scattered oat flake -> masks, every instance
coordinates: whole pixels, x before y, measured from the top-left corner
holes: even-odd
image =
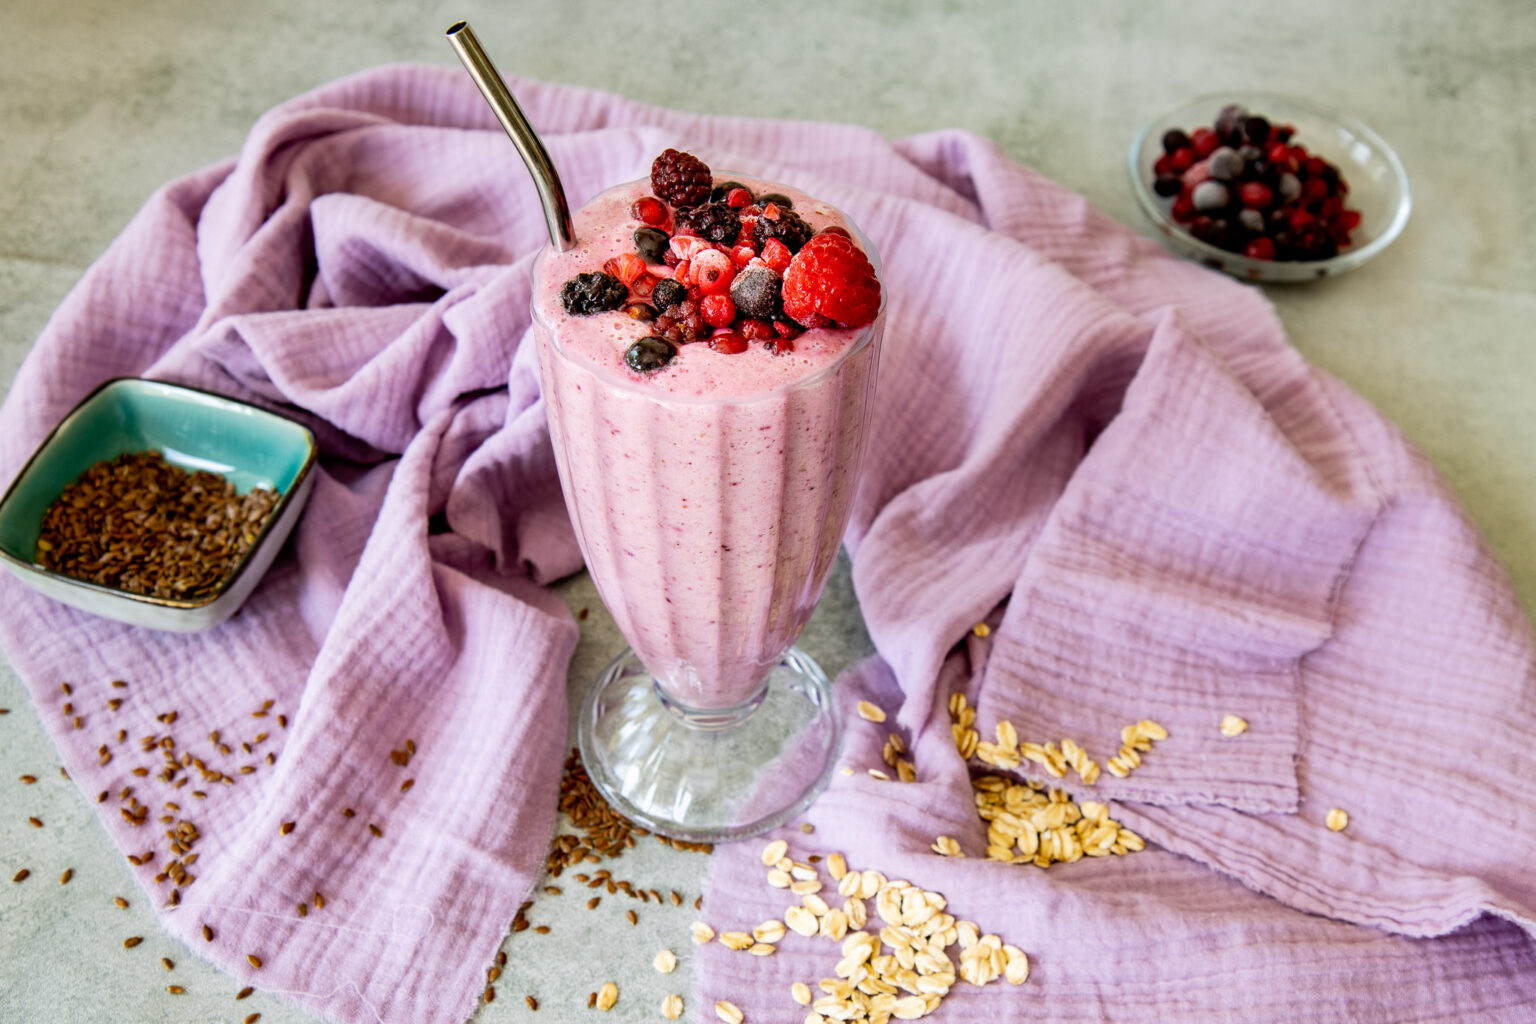
[[[886,714],[881,708],[866,700],[860,700],[857,704],[857,712],[861,718],[874,723],[883,723],[886,719]]]
[[[715,932],[713,928],[703,921],[694,921],[690,927],[692,941],[696,944],[703,945],[713,940],[715,936]]]
[[[714,1010],[718,1019],[726,1024],[742,1024],[744,1015],[740,1008],[731,1002],[722,1000],[714,1003]]]
[[[1229,738],[1237,736],[1245,732],[1248,727],[1247,721],[1237,715],[1227,714],[1222,719],[1220,725],[1220,731],[1223,736]]]
[[[811,834],[814,833],[815,829],[814,825],[808,822],[799,825],[801,833]]]
[[[1326,824],[1329,829],[1336,832],[1344,830],[1349,825],[1349,817],[1347,813],[1339,808],[1333,808],[1327,813],[1326,820]]]
[[[606,1011],[611,1010],[617,1003],[619,996],[618,986],[612,982],[607,982],[599,990],[596,1003],[598,1009]]]
[[[764,866],[773,866],[786,855],[788,848],[787,842],[781,838],[770,842],[763,848],[760,859]]]
[[[808,986],[803,982],[796,981],[791,985],[791,995],[794,1001],[800,1005],[807,1006],[811,1004],[812,1000],[812,995]]]
[[[670,949],[661,949],[655,956],[652,962],[654,969],[660,973],[669,974],[676,969],[678,962],[676,955]]]
[[[680,1019],[684,1009],[684,1000],[680,994],[673,993],[666,996],[663,1000],[661,1006],[661,1012],[664,1018],[671,1020]]]

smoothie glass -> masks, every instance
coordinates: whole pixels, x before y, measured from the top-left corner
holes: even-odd
[[[832,331],[845,344],[834,358],[776,386],[678,394],[646,379],[575,357],[561,342],[558,311],[539,308],[550,249],[535,259],[533,324],[548,422],[568,510],[593,583],[630,646],[598,677],[578,711],[578,744],[591,779],[622,814],[665,835],[700,841],[745,837],[776,826],[805,808],[827,782],[842,736],[827,679],[813,659],[793,646],[822,592],[848,522],[867,437],[885,311],[864,329]],[[852,232],[879,272],[872,245]]]

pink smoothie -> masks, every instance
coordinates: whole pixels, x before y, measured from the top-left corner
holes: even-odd
[[[755,696],[763,676],[798,636],[820,595],[846,527],[867,432],[882,320],[861,329],[818,328],[796,337],[793,352],[776,355],[759,341],[740,354],[722,354],[699,342],[683,345],[668,366],[644,375],[629,370],[623,352],[650,330],[621,311],[581,316],[567,315],[558,295],[564,282],[634,248],[631,203],[651,190],[643,180],[606,191],[573,216],[578,247],[562,254],[546,250],[534,264],[534,326],[549,424],[566,500],[589,571],[619,629],[674,701],[704,709],[732,707]],[[789,187],[733,176],[755,192],[778,191],[794,200],[794,210],[814,227],[851,226],[837,210]]]

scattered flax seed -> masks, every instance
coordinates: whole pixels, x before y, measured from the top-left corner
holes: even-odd
[[[13,883],[20,883],[30,876],[30,869],[22,868],[13,877]]]
[[[0,707],[0,715],[6,714],[10,714],[10,709],[6,708]]]
[[[67,868],[61,875],[59,879],[59,885],[68,884],[72,878],[73,874],[72,868]]]
[[[813,824],[806,822],[799,825],[801,833],[810,834],[814,833],[815,829]]]
[[[1327,813],[1326,820],[1326,824],[1329,829],[1335,832],[1343,831],[1349,824],[1349,817],[1347,813],[1341,809],[1337,808],[1333,808]]]
[[[43,821],[36,817],[29,817],[28,821],[33,827],[38,828],[44,827]]]
[[[169,985],[166,990],[171,994],[176,995],[184,994],[185,990],[182,986],[176,985]]]
[[[487,982],[492,984],[498,980],[502,972],[500,967],[493,966],[487,969]]]
[[[261,1014],[259,1012],[248,1015],[243,1021],[243,1024],[256,1024],[260,1020]]]
[[[633,909],[626,911],[626,918],[631,925],[633,926],[638,924],[638,917],[635,911]]]
[[[525,1003],[528,1007],[530,1011],[537,1011],[539,1005],[537,999],[531,995],[525,995]]]
[[[113,898],[114,904],[121,909],[126,909],[130,906],[129,901],[119,896]]]
[[[206,942],[212,942],[214,938],[214,933],[210,926],[204,924],[202,927],[202,933]]]
[[[237,1001],[247,999],[255,990],[251,987],[248,986],[243,988],[234,996]]]
[[[586,908],[590,910],[596,909],[599,905],[601,901],[601,896],[595,896],[587,901]]]
[[[497,967],[505,967],[508,962],[508,957],[505,951],[498,951],[495,959]]]
[[[533,928],[536,934],[549,934],[551,930],[550,926],[546,925],[540,925]]]
[[[254,954],[247,954],[246,958],[252,967],[258,970],[262,968],[263,962],[261,958]]]
[[[560,887],[551,885],[552,886],[545,886],[543,890],[547,895],[556,896],[561,895],[563,891]]]
[[[139,936],[133,936],[124,940],[122,944],[124,948],[133,948],[142,943],[143,938]]]
[[[680,1019],[684,1009],[684,1000],[680,994],[673,993],[664,997],[661,1006],[661,1012],[664,1018],[671,1020]]]
[[[495,987],[487,986],[483,994],[483,999],[485,1003],[490,1003],[494,1001],[496,994]]]
[[[166,957],[162,957],[160,961],[165,970],[169,971],[174,970],[175,966],[173,961]]]
[[[597,992],[589,992],[587,1003],[588,1009],[596,1007],[597,997]]]
[[[306,903],[301,902],[297,904],[296,913],[301,918],[307,917],[308,911],[308,907]]]
[[[857,712],[864,720],[880,724],[886,720],[886,714],[881,708],[866,700],[860,700],[857,704]]]
[[[683,902],[683,898],[680,892],[673,890],[670,893],[670,897],[671,901],[674,906],[681,906]]]
[[[343,809],[342,814],[345,817],[350,819],[355,816],[355,812],[352,808],[348,807]]]
[[[36,777],[32,775],[20,775],[19,779],[23,784],[30,785],[37,783]]]
[[[1220,732],[1225,737],[1231,738],[1239,735],[1246,731],[1248,724],[1244,719],[1236,715],[1228,714],[1223,717],[1220,724]]]
[[[744,1015],[740,1008],[731,1002],[722,1000],[714,1003],[714,1010],[718,1019],[726,1024],[742,1024]]]
[[[383,835],[382,829],[376,824],[370,823],[368,827],[371,833],[376,837],[382,837]]]
[[[325,898],[321,892],[317,891],[313,894],[312,902],[316,910],[325,908]]]
[[[597,995],[596,1006],[599,1010],[610,1011],[616,1004],[619,997],[619,988],[614,982],[607,982],[602,986]]]
[[[676,955],[670,949],[662,949],[654,956],[652,964],[654,969],[660,973],[669,974],[674,971],[678,963]]]
[[[403,782],[400,787],[400,791],[403,792],[409,791],[415,784],[415,780],[413,779],[408,779]]]
[[[295,829],[295,822],[289,821],[281,824],[279,829],[280,835],[288,835]]]
[[[72,687],[70,683],[66,682],[61,682],[60,687],[61,691],[64,695],[68,696],[72,694]]]

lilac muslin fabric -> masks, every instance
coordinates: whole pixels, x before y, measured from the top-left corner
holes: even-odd
[[[1042,1015],[1061,1020],[1525,1020],[1536,1003],[1536,885],[1529,851],[1536,834],[1536,695],[1530,630],[1497,566],[1431,470],[1371,408],[1296,355],[1260,294],[1169,256],[973,136],[950,130],[891,142],[853,126],[696,117],[567,87],[520,81],[516,89],[578,204],[677,145],[720,167],[793,182],[849,211],[881,252],[890,303],[873,445],[848,541],[860,600],[880,655],[839,681],[839,700],[872,699],[892,712],[883,728],[851,716],[842,774],[808,814],[815,833],[786,832],[798,856],[842,850],[850,860],[946,893],[952,910],[1033,954],[1028,985],[958,986],[941,1013],[963,1020]],[[545,233],[532,184],[473,87],[457,69],[410,66],[369,71],[284,104],[258,122],[239,158],[164,187],[65,301],[22,368],[0,414],[0,468],[8,479],[67,408],[104,378],[131,373],[190,383],[293,414],[321,437],[322,474],[289,548],[234,620],[191,638],[122,627],[48,602],[6,578],[0,636],[77,781],[124,853],[156,852],[139,879],[163,903],[163,839],[119,814],[124,785],[157,808],[171,783],[128,773],[165,763],[164,738],[235,781],[208,785],[195,768],[175,799],[198,828],[196,879],[162,915],[166,927],[230,972],[339,1021],[453,1021],[470,1014],[489,959],[537,876],[552,829],[572,621],[541,585],[580,568],[549,451],[528,335],[528,266]],[[958,688],[980,708],[983,730],[1006,718],[1027,740],[1074,738],[1102,758],[1128,721],[1157,718],[1172,734],[1127,781],[1104,775],[1091,794],[1154,843],[1142,854],[1039,869],[990,864],[944,704]],[[695,1011],[728,996],[757,1021],[801,1016],[787,985],[831,975],[834,948],[790,934],[770,959],[702,948]],[[716,926],[749,927],[784,912],[784,893],[764,887],[756,842],[719,848],[704,911]],[[888,728],[902,730],[918,768],[912,785],[870,779]],[[87,712],[78,731],[59,713],[61,680]],[[956,836],[970,856],[943,860],[928,849],[936,834]],[[1252,723],[1236,740],[1216,730],[1226,712]],[[1352,814],[1344,834],[1321,824],[1334,805]]]

